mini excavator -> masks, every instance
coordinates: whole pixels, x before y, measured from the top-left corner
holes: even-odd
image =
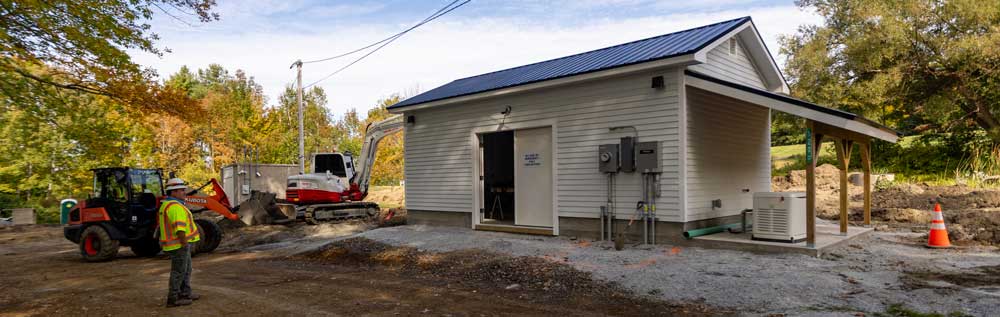
[[[369,184],[379,142],[387,136],[402,130],[404,123],[401,115],[396,115],[387,119],[370,124],[366,130],[360,155],[356,163],[351,152],[339,153],[318,153],[313,155],[311,173],[290,176],[287,183],[286,200],[295,206],[297,216],[310,224],[341,221],[356,218],[368,218],[379,214],[379,207],[376,203],[363,201],[368,194]]]

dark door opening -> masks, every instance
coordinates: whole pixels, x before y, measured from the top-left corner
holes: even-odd
[[[483,224],[514,224],[515,210],[514,189],[514,131],[509,131],[481,134],[483,186],[483,207],[481,217]]]

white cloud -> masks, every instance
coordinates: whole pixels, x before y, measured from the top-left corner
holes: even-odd
[[[674,14],[652,17],[618,19],[582,20],[571,25],[514,17],[492,18],[472,18],[446,17],[425,26],[402,38],[349,69],[319,84],[328,94],[332,113],[343,114],[348,108],[369,109],[378,99],[394,93],[410,91],[417,87],[425,91],[456,79],[559,57],[747,15],[751,15],[772,54],[777,54],[777,35],[794,33],[799,25],[820,23],[821,17],[789,5],[713,12]],[[269,101],[273,103],[286,84],[293,83],[295,73],[288,66],[297,59],[309,60],[333,55],[366,45],[406,27],[393,24],[341,25],[317,28],[317,32],[303,33],[255,23],[247,27],[254,30],[221,34],[217,32],[169,32],[160,43],[174,50],[162,58],[140,54],[136,58],[139,63],[156,68],[164,78],[184,65],[194,68],[203,68],[212,63],[218,63],[231,70],[243,69],[263,85]],[[304,67],[304,82],[308,83],[318,79],[346,64],[353,58],[324,63],[308,64]],[[278,9],[295,11],[294,5],[282,7]],[[380,10],[374,7],[360,8],[356,10]],[[236,21],[244,21],[245,17],[235,16]]]

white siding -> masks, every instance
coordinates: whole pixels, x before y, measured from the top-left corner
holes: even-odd
[[[730,41],[727,40],[707,53],[707,63],[688,66],[691,70],[714,77],[757,88],[766,89],[759,73],[749,58],[743,46],[738,39],[736,42],[738,47],[735,54],[730,54]]]
[[[739,214],[741,210],[752,207],[752,192],[770,191],[770,130],[769,109],[698,89],[689,87],[686,91],[687,109],[687,145],[686,161],[687,221],[692,221]],[[713,210],[710,202],[715,199],[722,199],[722,208]]]
[[[475,201],[473,163],[473,131],[498,128],[502,117],[499,113],[507,106],[512,106],[512,114],[504,120],[507,125],[543,120],[555,122],[554,145],[557,156],[556,202],[559,216],[596,218],[606,199],[606,177],[597,170],[597,149],[599,144],[618,143],[618,139],[631,133],[610,133],[608,128],[616,126],[636,126],[640,141],[663,141],[661,192],[657,206],[661,219],[668,221],[681,221],[680,195],[679,132],[678,69],[674,69],[629,75],[465,103],[404,112],[415,117],[415,124],[405,127],[405,167],[407,208],[413,210],[469,212],[478,211]],[[631,214],[640,195],[640,175],[636,173],[619,174],[617,181],[617,210],[620,216]],[[663,75],[665,79],[666,89],[650,89],[651,77]]]

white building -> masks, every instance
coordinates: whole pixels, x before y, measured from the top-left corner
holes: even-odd
[[[894,142],[897,133],[855,115],[787,97],[788,87],[749,16],[570,56],[453,81],[388,108],[391,112],[406,115],[405,150],[406,201],[411,221],[464,226],[480,229],[559,235],[598,236],[602,206],[608,205],[609,175],[599,170],[599,145],[622,143],[621,137],[636,136],[638,143],[656,141],[654,150],[662,170],[655,177],[657,236],[675,235],[680,230],[712,225],[752,207],[752,193],[770,191],[770,110],[783,111],[829,127]],[[636,203],[642,199],[642,172],[614,173],[613,199],[616,218],[621,223],[636,214]]]

